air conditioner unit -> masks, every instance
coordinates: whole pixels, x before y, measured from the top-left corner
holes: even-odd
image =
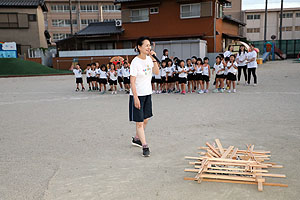
[[[118,27],[122,26],[122,20],[116,20],[115,23],[116,26]]]

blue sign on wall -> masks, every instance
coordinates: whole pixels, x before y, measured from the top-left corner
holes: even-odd
[[[0,42],[0,58],[17,58],[17,52],[16,43],[14,42]]]

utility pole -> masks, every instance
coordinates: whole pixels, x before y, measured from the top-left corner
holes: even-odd
[[[264,42],[266,42],[267,38],[266,39],[267,33],[267,8],[268,0],[265,0],[265,17],[264,32]]]
[[[70,19],[70,23],[71,35],[73,35],[73,25],[72,20],[73,22],[72,17],[72,5],[71,0],[69,0],[69,5],[70,9],[69,7]]]
[[[279,49],[281,49],[282,45],[281,47],[282,43],[282,25],[283,11],[283,0],[281,0],[281,6],[280,17],[280,21],[279,36]]]

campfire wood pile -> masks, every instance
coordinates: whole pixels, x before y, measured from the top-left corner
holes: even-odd
[[[206,147],[200,147],[201,152],[199,152],[199,156],[195,157],[186,156],[185,158],[194,161],[188,163],[194,166],[194,168],[185,169],[185,172],[192,172],[197,174],[193,177],[185,177],[185,180],[193,180],[199,183],[203,181],[214,182],[236,183],[247,184],[258,184],[258,191],[263,191],[263,186],[276,186],[287,187],[287,184],[271,183],[266,182],[266,177],[286,178],[285,174],[277,174],[269,173],[269,168],[281,168],[284,166],[269,162],[271,156],[269,151],[254,150],[254,145],[245,145],[247,146],[246,150],[241,150],[233,146],[226,148],[223,147],[219,139],[215,139],[215,144],[206,143]]]

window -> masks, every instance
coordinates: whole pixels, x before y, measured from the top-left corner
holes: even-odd
[[[118,19],[104,19],[103,22],[115,22],[116,20],[120,20]]]
[[[103,12],[120,12],[121,6],[119,5],[103,5],[102,8]]]
[[[254,15],[254,19],[260,19],[260,15]]]
[[[295,26],[295,31],[300,31],[300,26]]]
[[[98,12],[98,5],[81,5],[80,8],[81,11],[84,12]]]
[[[248,15],[247,16],[247,20],[254,20],[252,19],[257,20],[255,19],[260,19],[260,14],[256,14],[250,15],[252,14]]]
[[[28,20],[28,15],[25,13],[18,13],[20,14],[14,13],[0,13],[0,28],[27,28],[29,27]]]
[[[296,17],[299,18],[300,18],[300,12],[298,13],[296,13]]]
[[[157,7],[152,7],[154,8],[150,8],[150,14],[158,14],[159,12],[159,8]]]
[[[100,21],[97,19],[82,19],[81,22],[82,25],[87,25],[91,23],[98,22]]]
[[[70,20],[68,19],[62,20],[64,19],[55,19],[57,20],[52,20],[52,26],[57,27],[66,27],[70,26]],[[73,23],[72,24],[76,26],[77,24],[77,20],[73,20]]]
[[[56,12],[69,12],[70,10],[70,6],[68,5],[51,5],[51,11]],[[75,12],[76,10],[76,6],[74,5],[72,5],[72,12]]]
[[[53,40],[61,40],[67,38],[71,36],[71,34],[61,33],[54,33],[53,36]]]
[[[226,3],[224,4],[224,8],[232,8],[232,3],[230,2],[228,3]]]
[[[28,21],[33,21],[31,22],[37,21],[36,18],[36,14],[29,14],[28,17]]]
[[[286,32],[287,30],[287,32],[292,31],[292,26],[288,26],[290,27],[282,27],[282,32]],[[280,27],[279,30],[280,32]]]
[[[114,46],[113,43],[96,43],[95,46],[95,50],[110,49],[114,49],[113,46]]]
[[[180,10],[181,18],[196,18],[200,17],[200,3],[197,3],[193,4],[185,4],[180,6]]]
[[[143,8],[145,9],[135,9],[131,10],[131,22],[138,22],[149,21],[149,12],[148,8]]]
[[[293,18],[293,13],[283,13],[282,18]],[[281,16],[280,14],[279,16]]]
[[[132,41],[124,41],[123,44],[123,49],[131,49],[133,46]]]
[[[253,15],[247,15],[247,20],[252,20],[253,19]]]
[[[260,33],[260,28],[247,28],[247,33]]]
[[[217,6],[217,18],[223,18],[223,5],[218,3]]]

